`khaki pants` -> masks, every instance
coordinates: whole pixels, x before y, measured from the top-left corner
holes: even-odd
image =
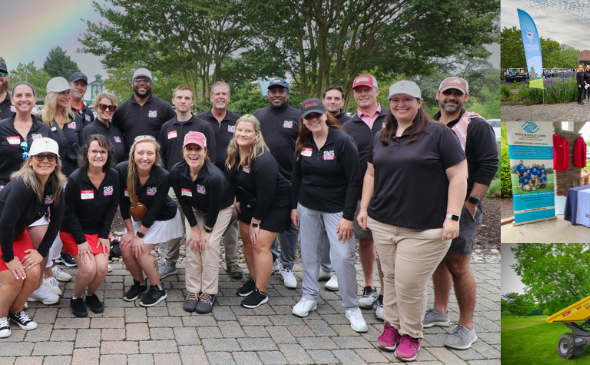
[[[420,230],[403,228],[381,223],[369,217],[367,224],[372,231],[376,249],[384,276],[384,320],[389,323],[403,335],[407,335],[419,339],[423,339],[423,329],[422,322],[425,312],[427,282],[446,254],[452,240],[442,240],[442,228],[438,229]]]
[[[205,293],[213,295],[218,293],[219,264],[220,244],[222,236],[230,221],[232,215],[233,205],[219,211],[217,219],[209,240],[209,248],[202,253],[200,250],[194,251],[187,246],[186,255],[186,273],[185,278],[187,291],[197,293]],[[194,213],[199,227],[202,230],[206,221],[207,215],[193,208]],[[186,226],[189,227],[188,221],[185,221]]]

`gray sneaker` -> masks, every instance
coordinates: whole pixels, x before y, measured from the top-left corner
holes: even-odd
[[[478,338],[474,330],[470,330],[464,326],[459,324],[451,335],[448,335],[444,344],[445,346],[456,349],[469,349],[471,346]]]
[[[435,326],[446,326],[444,327],[450,326],[450,323],[448,311],[443,314],[437,311],[433,308],[426,310],[425,316],[423,322],[423,328],[427,328]]]
[[[165,264],[159,268],[159,275],[161,279],[162,279],[170,275],[173,275],[178,273],[178,271],[175,265],[173,264],[167,263]]]
[[[372,309],[376,303],[378,298],[378,292],[376,289],[369,286],[366,286],[363,290],[363,294],[361,298],[359,300],[359,307],[361,308],[368,309]]]

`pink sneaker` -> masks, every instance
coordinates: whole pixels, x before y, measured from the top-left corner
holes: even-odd
[[[418,340],[407,335],[402,335],[400,343],[395,352],[395,356],[400,359],[404,361],[414,361],[420,348],[420,343]]]
[[[389,322],[385,322],[383,334],[378,338],[378,346],[382,349],[388,351],[394,351],[400,338],[400,334],[399,334],[398,330],[391,326]]]

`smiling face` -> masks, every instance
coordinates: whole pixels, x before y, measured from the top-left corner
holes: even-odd
[[[440,107],[447,112],[452,113],[462,109],[464,104],[469,100],[469,94],[464,94],[460,91],[456,89],[449,89],[442,92],[437,92],[436,97],[439,102]]]
[[[17,86],[14,90],[12,95],[11,102],[19,114],[30,114],[36,102],[36,98],[32,89],[28,85],[22,84]]]
[[[189,90],[176,90],[172,101],[176,108],[178,112],[182,113],[186,113],[190,112],[192,107],[194,104],[193,93]]]
[[[108,159],[108,150],[100,145],[98,141],[92,141],[89,146],[87,154],[88,161],[90,166],[102,169],[106,163]]]
[[[204,163],[206,156],[206,149],[196,144],[192,143],[187,145],[183,148],[183,156],[189,167],[192,169],[200,168]]]
[[[379,94],[379,88],[373,88],[362,85],[364,86],[359,86],[353,89],[355,101],[360,108],[371,108],[377,104],[377,97]]]
[[[60,108],[65,108],[69,105],[71,97],[70,92],[70,90],[66,90],[58,93],[59,94],[57,98],[57,107]]]
[[[237,143],[241,147],[250,147],[259,136],[259,132],[256,132],[254,125],[250,122],[246,121],[242,121],[235,125],[235,132],[234,137]]]
[[[113,104],[111,100],[107,98],[102,98],[99,102],[98,106],[96,109],[96,111],[100,120],[105,121],[109,121],[113,115],[114,111],[110,111],[107,107],[104,111],[103,109],[102,111],[101,104],[109,106]]]
[[[137,78],[132,81],[133,89],[136,96],[140,98],[144,98],[148,97],[151,93],[151,90],[153,83],[150,79],[144,76],[142,76]]]
[[[138,171],[149,172],[154,164],[156,159],[156,149],[155,145],[151,142],[140,142],[136,144],[134,154],[134,162],[136,163]]]
[[[317,133],[323,130],[328,128],[326,124],[327,116],[326,112],[322,114],[316,113],[309,113],[303,120],[304,125],[313,133]]]
[[[215,109],[222,110],[226,109],[230,101],[229,88],[224,85],[218,85],[213,88],[210,98],[212,104]]]
[[[40,178],[44,177],[48,177],[55,169],[57,165],[57,159],[58,157],[51,153],[44,153],[38,155],[29,157],[29,162],[33,169],[36,175]],[[52,161],[49,161],[49,158],[44,156],[43,160],[39,162],[38,157],[41,155],[53,155]]]
[[[268,97],[270,104],[274,107],[278,107],[282,106],[287,103],[289,96],[289,91],[285,87],[279,86],[272,86],[268,91]]]
[[[76,89],[76,91],[72,91],[71,95],[73,99],[78,100],[82,99],[87,90],[87,83],[83,80],[77,80],[77,81],[69,83],[71,87]]]
[[[398,122],[403,123],[412,123],[414,120],[423,102],[423,99],[418,100],[414,97],[410,95],[406,94],[397,94],[392,96],[389,102],[391,111],[394,116]]]
[[[344,104],[344,100],[340,91],[336,89],[333,89],[326,92],[323,100],[322,101],[327,111],[331,113],[338,113],[342,108]]]

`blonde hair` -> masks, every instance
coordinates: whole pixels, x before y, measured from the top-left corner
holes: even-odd
[[[137,166],[134,157],[137,143],[149,142],[153,144],[156,152],[156,156],[154,166],[161,166],[161,159],[159,150],[160,146],[154,137],[150,135],[144,135],[142,136],[137,136],[134,141],[131,147],[129,154],[128,174],[127,179],[127,189],[130,200],[132,204],[136,202],[137,198],[136,193],[136,184],[138,177]]]
[[[22,179],[26,186],[30,187],[35,193],[40,203],[44,203],[44,192],[41,186],[41,182],[34,170],[30,161],[36,157],[30,156],[29,158],[25,159],[21,165],[20,169],[12,173],[10,177],[11,180],[19,178]],[[49,177],[46,184],[51,186],[55,206],[59,205],[60,198],[66,178],[61,171],[61,163],[60,158],[56,155],[56,167]]]
[[[45,101],[45,105],[41,112],[41,118],[43,122],[53,128],[53,121],[57,114],[57,100],[60,93],[56,92],[51,92],[46,95]],[[62,115],[65,120],[75,120],[75,114],[72,110],[69,103],[62,111]]]
[[[247,122],[252,124],[255,130],[259,135],[252,145],[245,162],[247,166],[251,165],[253,160],[263,154],[265,150],[269,150],[263,138],[260,127],[260,123],[254,115],[250,114],[245,114],[236,121],[235,127],[237,128],[238,124],[242,122]],[[236,140],[236,132],[230,142],[228,148],[228,156],[225,164],[228,166],[228,170],[234,169],[239,170],[241,160],[239,154],[239,146]]]
[[[98,103],[99,105],[101,99],[105,98],[109,100],[113,105],[118,106],[116,96],[110,93],[104,92],[102,92],[97,95],[93,103],[93,107],[95,111],[98,111]]]

